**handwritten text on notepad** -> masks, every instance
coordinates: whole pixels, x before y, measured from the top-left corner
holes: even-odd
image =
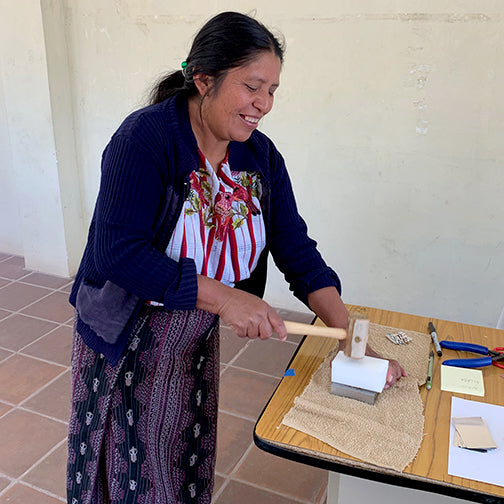
[[[483,375],[481,370],[451,366],[447,366],[441,365],[441,389],[446,391],[480,396],[484,397],[484,388]]]

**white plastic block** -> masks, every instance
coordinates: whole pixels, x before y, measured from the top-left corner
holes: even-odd
[[[366,356],[361,359],[353,359],[346,356],[341,350],[331,362],[331,382],[359,388],[376,392],[382,392],[385,385],[388,368],[388,360]]]

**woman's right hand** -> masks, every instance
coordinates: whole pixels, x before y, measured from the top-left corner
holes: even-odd
[[[239,337],[269,339],[275,331],[283,342],[287,339],[287,332],[283,321],[276,311],[260,298],[247,292],[229,287],[213,279],[198,275],[198,287],[197,308],[203,309],[219,315],[224,322],[236,332]]]

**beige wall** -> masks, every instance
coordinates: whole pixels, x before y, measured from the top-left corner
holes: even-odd
[[[178,68],[188,51],[191,37],[207,18],[221,10],[232,9],[246,12],[256,9],[258,18],[284,33],[287,43],[286,60],[274,109],[261,126],[270,135],[286,159],[301,211],[328,262],[342,275],[345,301],[477,324],[495,325],[503,303],[504,241],[502,227],[504,212],[504,97],[504,7],[500,0],[449,0],[433,2],[415,1],[364,0],[360,2],[340,1],[261,1],[166,2],[159,0],[67,0],[63,1],[1,0],[3,27],[13,38],[10,44],[0,46],[0,112],[6,110],[7,119],[0,119],[0,131],[9,137],[0,143],[2,194],[8,186],[10,195],[1,203],[0,250],[29,254],[31,267],[55,273],[61,270],[61,250],[67,250],[66,270],[74,273],[97,192],[101,151],[124,116],[141,105],[151,83],[162,71]],[[51,197],[59,231],[40,217],[34,221],[45,232],[33,237],[33,208],[46,218],[40,187],[22,190],[26,174],[38,176],[42,165],[57,177],[43,190]],[[266,298],[277,306],[300,307],[289,294],[282,277],[271,268]],[[30,158],[16,156],[48,112],[51,122],[42,126],[52,133],[52,141],[37,143]],[[48,90],[28,90],[31,99],[23,99],[15,89],[28,68]],[[26,30],[33,22],[42,46],[17,39],[13,29]],[[37,248],[47,255],[47,236],[57,233],[49,242],[56,248],[53,264],[44,259],[37,263]],[[37,47],[41,64],[34,69],[29,58]],[[15,128],[19,115],[23,117],[23,128]],[[55,151],[56,158],[43,155]]]

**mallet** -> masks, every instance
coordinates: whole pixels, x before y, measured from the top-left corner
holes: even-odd
[[[352,314],[349,318],[348,330],[284,321],[288,333],[293,334],[328,337],[340,340],[348,338],[344,351],[339,351],[331,363],[331,393],[337,395],[362,401],[373,405],[379,392],[382,392],[385,385],[388,368],[388,360],[365,356],[369,331],[369,319],[361,314]]]

